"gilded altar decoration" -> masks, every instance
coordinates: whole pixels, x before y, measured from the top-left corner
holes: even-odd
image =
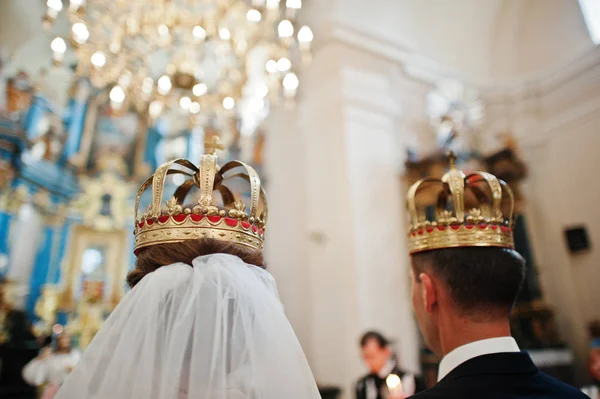
[[[102,297],[103,306],[108,309],[114,308],[118,303],[124,294],[123,282],[126,276],[128,264],[128,248],[129,244],[127,230],[119,229],[109,231],[97,230],[91,226],[77,225],[73,228],[62,272],[64,286],[61,294],[60,309],[64,311],[74,311],[80,299],[86,285],[92,284],[97,281],[103,282]]]
[[[81,177],[81,183],[82,191],[78,198],[73,202],[72,208],[80,212],[84,226],[90,226],[99,231],[109,231],[124,228],[129,221],[131,205],[130,196],[133,187],[123,178],[125,171],[125,166],[122,159],[118,154],[110,153],[102,156],[98,162],[100,174],[94,177]]]
[[[39,321],[34,326],[34,333],[38,336],[50,333],[51,330],[56,321],[56,313],[58,309],[59,301],[59,290],[56,286],[50,285],[45,285],[41,291],[41,295],[37,301],[35,307],[35,314],[39,317]]]
[[[14,77],[8,79],[6,89],[6,110],[10,113],[20,114],[26,111],[30,106],[32,97],[32,91],[27,73],[23,71],[19,71]]]
[[[84,284],[82,296],[78,303],[73,317],[67,326],[70,333],[78,339],[78,344],[81,349],[85,349],[89,344],[104,322],[107,311],[107,307],[103,301],[103,282],[97,281],[91,281]]]
[[[13,180],[15,175],[15,171],[10,161],[2,159],[0,159],[0,190],[5,189]]]
[[[267,219],[267,200],[258,175],[253,168],[239,161],[231,161],[221,167],[217,165],[215,150],[221,147],[214,136],[214,140],[206,143],[207,154],[202,155],[199,167],[187,160],[179,159],[161,165],[157,170],[139,189],[135,207],[136,214],[135,239],[135,252],[152,245],[178,242],[189,239],[208,238],[232,242],[262,251]],[[173,196],[163,203],[163,194],[167,178],[171,175],[182,175],[185,181],[176,188]],[[139,214],[141,198],[150,187],[151,201],[145,212]],[[233,188],[240,187],[241,183],[251,194],[247,205]],[[199,188],[199,196],[191,198],[187,195],[193,187]],[[222,203],[216,203],[213,198],[214,191],[221,195]]]
[[[455,167],[453,154],[450,154],[450,170],[439,179],[431,178],[424,178],[412,185],[408,192],[407,202],[411,220],[408,238],[410,254],[433,249],[472,246],[492,246],[514,248],[512,229],[514,225],[513,213],[514,209],[514,201],[512,190],[505,182],[486,172],[477,172],[467,175]],[[427,214],[428,209],[434,211],[432,216]]]

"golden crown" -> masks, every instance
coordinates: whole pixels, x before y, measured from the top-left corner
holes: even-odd
[[[177,159],[159,166],[155,173],[139,187],[135,205],[136,223],[134,233],[135,237],[134,250],[136,254],[142,248],[157,244],[174,243],[190,239],[208,238],[235,243],[262,251],[267,218],[267,200],[258,175],[253,168],[239,161],[231,161],[221,167],[217,165],[215,150],[225,148],[218,143],[218,138],[214,135],[212,140],[205,143],[205,148],[210,153],[202,155],[199,167],[186,159]],[[175,189],[173,197],[163,203],[163,193],[167,176],[174,174],[183,175],[185,180]],[[150,186],[152,195],[151,202],[145,213],[139,216],[138,209],[143,195]],[[249,189],[249,211],[246,213],[246,204],[240,197],[239,184],[234,183],[235,179]],[[192,201],[185,199],[193,188],[198,188],[198,195]],[[227,186],[238,188],[238,196]],[[221,206],[216,205],[219,195],[221,199]]]
[[[409,235],[409,254],[428,250],[445,248],[494,246],[514,249],[513,234],[513,222],[514,198],[511,189],[505,182],[486,172],[475,172],[467,176],[455,167],[455,156],[450,153],[450,170],[442,176],[441,180],[428,177],[420,180],[411,186],[408,192],[407,204],[411,220]]]

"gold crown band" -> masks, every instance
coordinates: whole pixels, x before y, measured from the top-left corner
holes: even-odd
[[[413,184],[408,191],[407,205],[411,221],[408,237],[409,253],[413,254],[422,251],[446,248],[492,246],[497,247],[514,248],[513,231],[513,223],[514,197],[511,189],[505,182],[486,172],[476,172],[467,176],[454,166],[454,156],[450,153],[451,169],[439,179],[426,177]],[[428,220],[425,214],[425,205],[435,206],[435,220]],[[433,197],[426,191],[433,186],[439,190]],[[467,204],[475,206],[469,210],[465,209]],[[507,200],[503,203],[503,195]]]
[[[430,227],[409,233],[409,252],[412,254],[428,250],[448,248],[479,246],[491,246],[509,248],[514,248],[512,232],[511,228],[507,226],[503,226],[484,224],[486,225],[465,225],[443,226]]]
[[[211,153],[202,155],[199,167],[184,159],[176,159],[159,166],[155,173],[140,186],[135,204],[136,218],[134,252],[138,253],[140,249],[158,244],[173,243],[191,239],[207,238],[229,242],[262,251],[263,247],[268,211],[266,195],[261,185],[259,176],[253,168],[239,161],[232,161],[219,168],[214,149],[224,149],[213,136],[213,140],[204,144]],[[226,184],[233,179],[240,179],[250,186],[249,214],[246,210],[246,205],[240,198],[236,199],[234,194]],[[179,174],[187,178],[175,191],[174,196],[163,204],[163,197],[167,175]],[[142,195],[151,187],[152,198],[146,212],[138,217],[138,212]],[[186,197],[194,186],[199,188],[199,198],[186,202]],[[222,205],[218,206],[213,203],[213,191],[218,191],[222,199]],[[229,172],[237,168],[243,168],[242,172]]]
[[[228,241],[255,249],[262,249],[264,236],[263,230],[247,222],[225,217],[217,216],[191,215],[180,214],[175,216],[162,216],[156,219],[150,219],[137,223],[134,248],[136,252],[140,249],[151,245],[178,242],[191,239],[209,238],[224,241]]]

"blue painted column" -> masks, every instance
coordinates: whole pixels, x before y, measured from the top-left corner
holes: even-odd
[[[160,119],[149,129],[146,142],[146,146],[144,154],[144,162],[149,166],[151,173],[158,167],[159,163],[157,152],[157,148],[159,145],[166,130],[166,123]]]
[[[13,215],[5,211],[0,211],[0,256],[10,258],[9,245],[9,236],[10,226]],[[7,266],[6,268],[0,270],[0,277],[4,277],[8,270]]]
[[[23,129],[25,129],[26,137],[30,140],[36,139],[39,134],[37,130],[40,122],[45,113],[50,112],[50,106],[48,102],[45,97],[39,95],[35,95],[33,99],[32,104],[27,112],[23,121]]]
[[[37,252],[29,281],[29,292],[25,308],[26,312],[33,317],[35,304],[41,293],[41,288],[45,283],[50,261],[52,254],[52,248],[54,240],[54,227],[50,226],[44,226],[42,234],[42,238]]]
[[[55,226],[49,225],[44,226],[43,237],[37,252],[29,283],[29,294],[26,304],[26,310],[30,317],[34,315],[35,304],[41,293],[41,288],[46,284],[56,284],[60,281],[61,273],[61,264],[64,257],[70,230],[70,223],[67,221],[62,225]]]
[[[62,161],[68,160],[72,156],[79,152],[84,127],[85,117],[87,112],[88,102],[82,102],[73,98],[69,101],[68,110],[68,116],[65,121],[67,137],[67,139],[64,147]]]
[[[69,158],[78,153],[81,145],[81,141],[85,124],[85,120],[88,108],[89,100],[91,89],[90,83],[86,79],[82,79],[76,84],[78,85],[76,95],[70,99],[68,104],[64,122],[67,136],[61,159],[62,163],[66,162]]]

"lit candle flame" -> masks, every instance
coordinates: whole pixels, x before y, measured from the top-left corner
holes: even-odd
[[[402,393],[402,384],[401,380],[399,376],[395,374],[390,374],[386,379],[386,384],[390,393]]]

